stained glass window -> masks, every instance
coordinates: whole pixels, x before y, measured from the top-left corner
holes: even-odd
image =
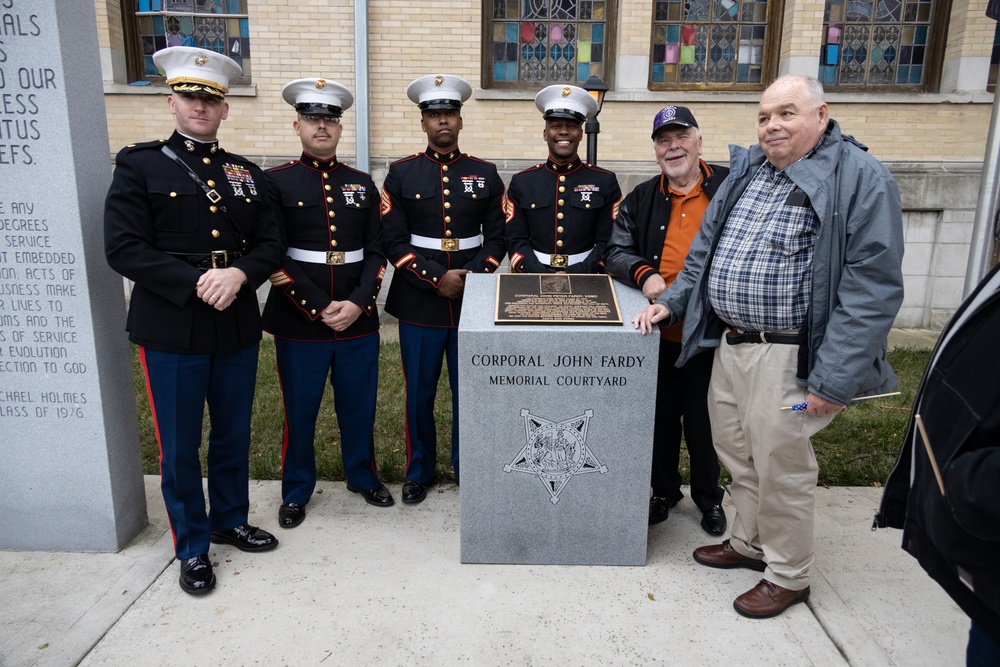
[[[653,0],[654,16],[649,80],[653,89],[680,88],[759,89],[767,77],[770,65],[765,39],[768,34],[770,15],[768,0]]]
[[[943,0],[826,0],[818,77],[826,88],[855,88],[890,87],[921,91],[937,83],[932,80],[937,60],[932,43],[935,28],[933,20]]]
[[[521,87],[565,82],[579,85],[595,74],[606,81],[611,74],[609,39],[613,35],[608,18],[614,16],[614,0],[485,0],[484,8],[491,7],[488,51],[491,55],[488,79],[493,87]]]
[[[142,55],[142,66],[145,77],[161,77],[151,58],[156,51],[172,46],[193,46],[210,50],[227,55],[241,65],[244,74],[239,82],[248,82],[251,75],[249,28],[247,14],[247,0],[135,0],[135,14],[138,25],[138,40]]]

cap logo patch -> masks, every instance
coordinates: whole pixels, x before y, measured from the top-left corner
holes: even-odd
[[[662,111],[663,116],[664,120],[668,120],[674,118],[676,115],[676,107],[672,106],[666,106]]]
[[[440,86],[444,83],[444,77],[439,75],[435,77],[434,81],[434,85],[439,87]]]
[[[200,67],[204,66],[207,62],[207,58],[204,56],[197,56],[194,61],[196,65]]]
[[[326,87],[326,81],[322,79],[318,79],[315,84],[316,89],[322,89]]]
[[[561,94],[564,98],[569,96],[572,92],[570,88],[568,87],[564,87]]]

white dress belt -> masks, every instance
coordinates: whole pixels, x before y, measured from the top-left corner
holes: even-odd
[[[559,267],[561,268],[573,264],[579,263],[585,260],[594,249],[592,248],[586,252],[568,255],[548,254],[533,250],[536,257],[540,262],[548,266]],[[553,261],[553,256],[566,257],[565,265]]]
[[[364,250],[360,249],[351,251],[313,251],[297,248],[289,247],[285,254],[294,260],[308,263],[332,265],[341,265],[360,262],[364,260]]]
[[[482,244],[479,236],[463,238],[443,238],[427,237],[413,234],[410,238],[410,244],[416,247],[449,252],[452,251],[465,250],[480,247]]]

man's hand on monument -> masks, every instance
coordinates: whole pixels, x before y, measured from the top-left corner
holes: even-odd
[[[639,329],[645,335],[653,330],[655,324],[669,317],[670,313],[666,307],[659,303],[655,303],[648,306],[631,320],[635,329]]]
[[[207,304],[220,311],[224,310],[233,303],[241,287],[247,280],[247,276],[241,269],[234,267],[219,269],[209,269],[201,276],[196,284],[196,295]]]
[[[463,277],[471,271],[464,269],[453,269],[447,271],[440,279],[438,287],[438,293],[442,296],[453,299],[459,298],[463,293],[465,284]]]
[[[343,301],[333,301],[322,311],[321,318],[323,323],[335,331],[344,331],[354,323],[361,314],[362,309],[351,301],[345,300]]]
[[[653,274],[644,283],[642,287],[643,294],[651,303],[657,299],[667,287],[663,278],[658,274]]]

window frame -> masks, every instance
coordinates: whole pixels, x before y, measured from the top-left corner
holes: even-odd
[[[481,88],[502,91],[536,92],[547,86],[559,84],[582,86],[584,82],[550,81],[552,80],[525,82],[520,80],[512,82],[493,80],[492,40],[494,20],[492,16],[494,0],[483,0],[481,12],[482,17],[481,28],[481,72],[480,76]],[[600,78],[610,90],[614,90],[615,68],[618,44],[618,17],[621,0],[605,0],[604,36],[604,76]],[[500,22],[511,22],[508,18]]]
[[[214,13],[193,11],[189,12],[180,12],[163,10],[144,12],[138,11],[138,0],[120,0],[123,27],[125,56],[127,77],[129,82],[139,82],[143,81],[153,84],[165,84],[166,80],[164,76],[146,74],[141,31],[139,26],[141,17],[146,16],[185,16],[223,19],[245,19],[250,23],[249,1],[246,14]],[[252,85],[252,75],[242,75],[230,83],[230,87]],[[250,55],[241,57],[253,63],[252,47]],[[251,38],[247,37],[248,46]],[[228,51],[221,54],[228,56]]]
[[[910,94],[939,92],[944,61],[952,6],[952,0],[932,0],[932,12],[927,24],[930,34],[927,46],[927,55],[923,66],[925,70],[924,82],[920,85],[898,84],[860,84],[836,85],[822,82],[819,68],[823,66],[822,59],[822,47],[826,44],[825,39],[829,25],[826,0],[824,0],[824,8],[823,19],[820,24],[820,40],[817,44],[817,68],[814,76],[820,79],[826,93],[893,93]],[[943,12],[943,24],[938,26],[937,21]]]
[[[741,92],[762,92],[777,76],[780,55],[785,1],[781,0],[768,0],[766,17],[764,22],[765,32],[760,83],[709,83],[704,81],[698,82],[653,82],[653,48],[658,23],[655,20],[655,0],[651,0],[652,6],[652,17],[648,43],[649,53],[647,59],[647,88],[651,91]],[[723,22],[709,25],[727,25]]]

